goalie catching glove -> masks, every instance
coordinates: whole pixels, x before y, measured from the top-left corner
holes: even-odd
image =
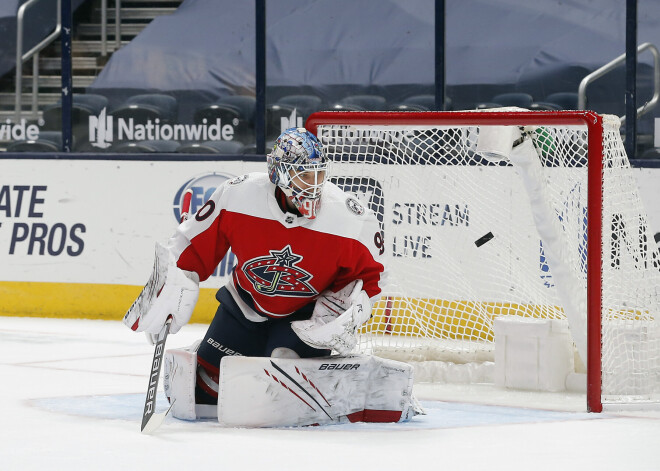
[[[177,267],[172,255],[167,248],[156,242],[155,260],[152,273],[147,283],[138,297],[123,318],[123,323],[135,331],[150,334],[158,334],[164,325],[169,315],[173,317],[169,333],[175,334],[189,321],[198,298],[199,292],[199,277],[197,273],[183,270]]]
[[[357,343],[356,330],[371,317],[371,302],[368,295],[362,288],[363,284],[362,280],[356,280],[337,292],[327,291],[323,292],[317,300],[311,318],[303,321],[295,321],[291,323],[292,328],[299,338],[308,345],[318,349],[332,349],[343,355],[350,353]]]

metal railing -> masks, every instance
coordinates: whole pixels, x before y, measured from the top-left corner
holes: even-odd
[[[640,53],[648,49],[653,54],[654,70],[654,92],[651,100],[637,109],[637,117],[640,117],[652,109],[657,105],[660,94],[660,54],[657,48],[651,43],[644,43],[637,47],[637,52]],[[586,91],[589,84],[616,68],[625,62],[626,55],[625,53],[586,76],[580,83],[578,91],[578,109],[582,110],[586,108]],[[622,125],[625,121],[625,115],[619,118]]]
[[[108,52],[107,25],[107,17],[108,5],[107,7],[108,0],[101,0],[101,56],[106,57]],[[115,0],[115,50],[118,50],[121,46],[121,0]]]
[[[61,30],[61,0],[57,0],[57,18],[55,30],[26,53],[23,53],[24,31],[24,21],[26,10],[42,0],[29,0],[19,8],[17,15],[16,67],[15,90],[16,88],[15,107],[15,118],[16,122],[20,121],[22,112],[23,63],[32,57],[33,61],[31,117],[36,118],[38,115],[38,88],[39,66],[39,52],[57,38]],[[51,0],[45,0],[46,3]]]

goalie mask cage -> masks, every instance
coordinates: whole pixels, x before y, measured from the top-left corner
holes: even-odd
[[[361,329],[359,351],[412,362],[447,361],[457,363],[493,361],[494,345],[493,318],[508,315],[566,320],[575,345],[577,372],[586,372],[588,411],[600,412],[604,403],[628,404],[657,402],[660,396],[660,317],[658,253],[620,135],[618,118],[589,112],[470,111],[466,112],[317,112],[308,119],[307,128],[318,136],[332,162],[332,180],[374,210],[382,227],[381,241],[391,275],[370,321]],[[478,148],[486,135],[509,139],[521,126],[529,132],[533,144],[532,157],[490,159]]]

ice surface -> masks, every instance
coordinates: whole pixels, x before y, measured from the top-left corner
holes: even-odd
[[[660,470],[660,412],[588,414],[584,409],[584,395],[544,394],[506,392],[494,387],[418,385],[414,388],[428,414],[404,424],[351,424],[319,427],[272,429],[227,429],[213,421],[187,422],[169,417],[153,435],[140,434],[140,422],[153,350],[142,334],[133,333],[119,322],[0,317],[0,470],[182,470],[195,469],[244,470],[412,470],[547,470],[582,469],[605,470]],[[190,325],[168,338],[168,347],[184,347],[202,336],[206,326]],[[166,407],[162,393],[158,398],[158,411]]]

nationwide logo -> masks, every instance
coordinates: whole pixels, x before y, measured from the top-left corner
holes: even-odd
[[[105,149],[111,146],[113,139],[113,121],[112,116],[106,116],[106,108],[103,108],[98,117],[94,116],[89,116],[89,136],[90,142],[93,146]]]
[[[27,120],[22,119],[17,123],[12,123],[11,119],[6,119],[5,123],[0,125],[0,141],[19,140],[35,140],[39,138],[39,127],[35,124],[27,124]],[[39,124],[43,124],[42,119]]]
[[[295,127],[303,127],[303,117],[298,115],[295,108],[287,119],[287,117],[280,117],[281,125],[281,133],[290,128]]]
[[[269,251],[270,255],[251,259],[243,265],[242,270],[258,293],[269,296],[312,297],[319,293],[307,282],[312,278],[311,274],[296,265],[304,258],[292,252],[291,247],[288,245],[279,251],[275,250]]]
[[[159,119],[149,120],[144,124],[135,123],[133,118],[115,118],[107,113],[106,107],[96,116],[90,116],[88,121],[89,129],[89,139],[92,146],[105,149],[111,146],[114,140],[123,141],[162,140],[189,141],[208,141],[233,140],[234,134],[234,127],[229,124],[223,125],[220,119],[216,119],[215,123],[209,123],[207,119],[203,119],[201,124],[173,124],[161,123]]]

